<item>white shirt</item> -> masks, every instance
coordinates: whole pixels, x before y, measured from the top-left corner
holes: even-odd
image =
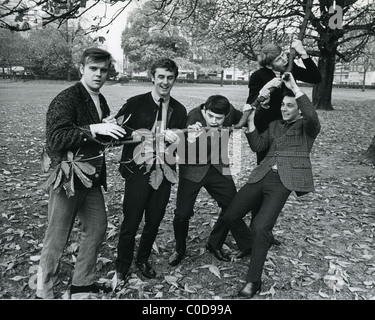
[[[168,97],[163,98],[164,100],[162,105],[163,109],[162,120],[162,127],[160,131],[161,132],[165,130],[166,129],[167,117],[167,113],[169,105],[170,99],[169,95]],[[151,93],[153,99],[155,103],[159,106],[160,102],[159,102],[161,97],[153,90]],[[152,128],[152,132],[156,132],[157,121],[158,115],[158,110],[156,117],[155,122]]]
[[[102,111],[100,105],[100,101],[99,96],[100,92],[99,91],[97,92],[93,91],[90,89],[88,87],[81,79],[81,82],[84,86],[90,95],[94,103],[98,113],[100,121],[101,121],[103,116]]]

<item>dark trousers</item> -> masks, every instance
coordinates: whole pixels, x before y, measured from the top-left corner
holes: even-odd
[[[204,187],[210,195],[218,204],[222,210],[210,234],[208,241],[214,248],[219,249],[221,248],[228,234],[229,230],[223,220],[223,214],[231,201],[237,192],[233,180],[225,177],[215,169],[215,167],[211,166],[204,178],[199,182],[194,182],[184,178],[180,177],[177,195],[175,214],[173,224],[176,243],[175,251],[180,254],[184,254],[186,250],[186,241],[188,234],[189,224],[189,220],[194,214],[194,205],[197,197],[202,187]]]
[[[224,221],[228,226],[240,250],[251,250],[251,258],[249,268],[246,277],[246,282],[251,282],[260,281],[264,265],[270,245],[271,237],[271,232],[281,211],[291,192],[284,187],[277,172],[270,171],[263,179],[256,183],[252,184],[245,184],[238,192],[224,214]],[[256,208],[259,208],[256,215],[252,216],[251,231],[246,224],[243,219],[246,214]]]
[[[135,237],[144,212],[145,214],[145,223],[142,233],[137,254],[136,260],[140,262],[146,262],[151,254],[152,246],[156,238],[160,224],[164,216],[169,199],[171,188],[171,183],[164,178],[158,190],[153,189],[149,183],[149,174],[144,174],[144,170],[136,170],[132,175],[131,179],[125,181],[125,191],[123,205],[123,212],[124,216],[119,235],[119,241],[117,251],[116,269],[118,272],[127,273],[131,265],[133,258],[135,243]]]

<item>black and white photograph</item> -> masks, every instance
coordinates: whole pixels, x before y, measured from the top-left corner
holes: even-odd
[[[251,303],[271,302],[290,307],[290,302],[375,301],[375,2],[371,0],[64,0],[0,0],[0,302],[16,308],[14,301],[41,306],[41,300],[82,303],[85,299],[133,307],[135,317],[241,316]],[[315,314],[317,306],[306,305]]]

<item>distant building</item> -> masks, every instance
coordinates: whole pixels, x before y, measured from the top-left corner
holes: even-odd
[[[249,75],[248,71],[241,70],[235,67],[231,67],[233,68],[228,68],[224,69],[224,80],[239,80],[248,81],[249,79]]]
[[[345,63],[340,62],[336,63],[334,77],[334,84],[344,84],[363,85],[363,83],[366,85],[375,85],[375,61],[371,61],[372,59],[359,58],[354,61],[349,62]]]

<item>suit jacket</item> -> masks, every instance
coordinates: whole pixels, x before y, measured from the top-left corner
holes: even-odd
[[[106,170],[104,152],[104,146],[96,142],[92,137],[89,125],[101,122],[95,105],[90,95],[81,82],[77,82],[76,84],[66,89],[55,97],[49,106],[46,118],[46,150],[51,159],[52,166],[56,165],[66,158],[67,151],[71,151],[75,154],[82,155],[82,159],[96,157],[96,159],[87,161],[96,168],[95,174],[89,177],[92,181],[94,186],[103,185],[106,189]],[[101,109],[103,113],[103,117],[107,117],[110,113],[108,105],[103,95],[100,94],[99,97]],[[75,177],[75,188],[85,188],[79,178]]]
[[[310,155],[313,144],[320,131],[320,124],[318,116],[307,96],[304,95],[296,99],[298,105],[302,113],[303,117],[295,122],[287,123],[283,120],[277,120],[272,122],[267,130],[260,135],[257,130],[246,134],[250,146],[253,151],[258,152],[269,148],[267,155],[257,167],[251,172],[248,183],[256,183],[264,177],[276,162],[281,181],[286,188],[292,191],[296,191],[297,195],[309,192],[314,191],[314,186]]]
[[[269,106],[269,109],[259,108],[256,111],[254,122],[260,133],[267,129],[269,123],[278,119],[282,119],[280,108],[283,97],[283,92],[285,89],[285,85],[280,88],[275,89],[271,95]],[[247,99],[247,103],[250,104],[256,100],[260,91],[266,83],[276,77],[274,72],[271,69],[263,67],[252,73],[249,83],[249,95]],[[294,78],[301,81],[314,84],[321,82],[321,76],[317,67],[311,58],[307,58],[302,60],[306,68],[303,68],[293,63],[292,73]]]
[[[126,119],[131,115],[126,125],[127,136],[131,136],[134,130],[145,129],[151,131],[156,119],[157,113],[159,107],[152,98],[151,92],[142,94],[129,98],[127,101],[119,111],[115,117],[118,118],[122,116]],[[183,129],[185,126],[187,113],[186,109],[182,104],[172,97],[170,97],[169,107],[167,114],[167,122],[166,127],[169,129]],[[140,170],[142,166],[133,161],[134,153],[134,149],[136,148],[136,144],[126,144],[123,148],[119,170],[122,175],[125,179],[130,179],[134,170]],[[175,164],[170,167],[174,168]]]
[[[200,141],[199,137],[192,143],[186,142],[185,155],[185,164],[179,163],[179,175],[184,178],[194,182],[200,182],[208,171],[212,164],[217,169],[220,174],[222,174],[228,179],[232,179],[232,175],[224,175],[222,170],[229,167],[228,150],[229,134],[225,134],[221,135],[220,132],[212,130],[213,133],[217,134],[218,139],[213,136],[211,137],[209,133],[205,136],[207,144],[207,148],[200,148]],[[207,126],[206,122],[202,114],[203,104],[189,112],[187,122],[187,126],[195,123],[199,121],[203,126]],[[231,105],[229,114],[224,121],[223,127],[229,127],[239,122],[242,115],[242,113]],[[193,156],[189,155],[189,150],[195,149],[195,152]],[[216,152],[213,156],[212,151]],[[188,164],[192,162],[197,164]]]

